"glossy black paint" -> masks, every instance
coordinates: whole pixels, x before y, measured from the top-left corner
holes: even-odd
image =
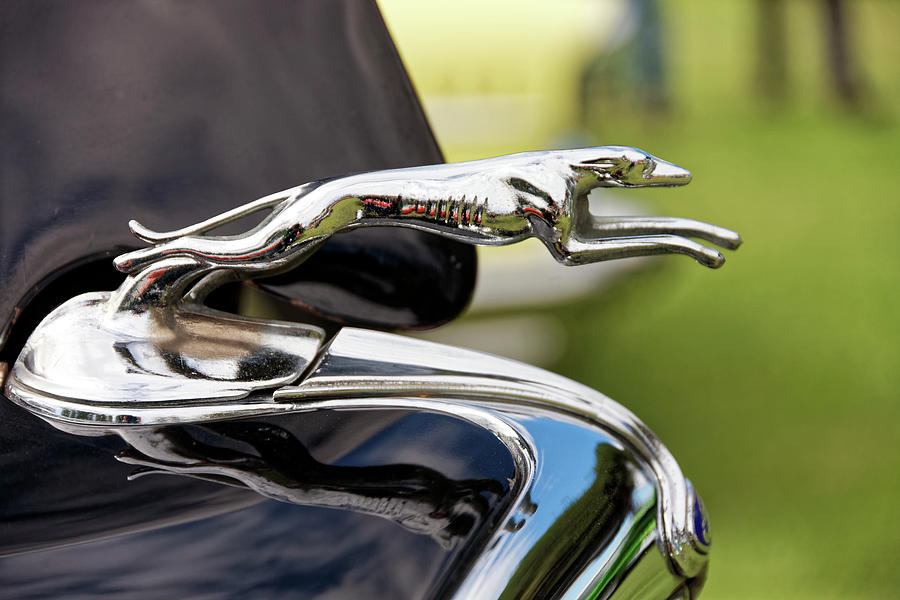
[[[134,468],[116,461],[114,456],[128,446],[117,436],[83,437],[61,432],[4,399],[0,406],[0,487],[0,556],[43,549],[206,517],[259,503],[263,499],[253,492],[197,481],[183,481],[176,478],[128,482],[127,477]]]
[[[261,425],[287,432],[292,450],[275,452],[277,478],[294,470],[293,482],[339,492],[350,489],[373,494],[445,498],[461,488],[479,488],[475,499],[483,509],[480,523],[456,523],[450,547],[380,516],[273,501],[229,485],[164,474],[125,479],[137,468],[115,460],[114,455],[131,451],[118,437],[54,441],[52,436],[0,455],[1,484],[7,495],[0,509],[3,542],[41,538],[42,550],[0,557],[0,598],[117,597],[139,598],[182,597],[398,598],[439,597],[451,590],[508,505],[508,478],[514,474],[511,458],[505,447],[487,431],[451,417],[391,412],[358,414],[327,412],[231,423],[230,427],[264,430]],[[197,457],[228,462],[230,451],[262,450],[264,460],[266,443],[214,448],[200,443]],[[356,428],[361,416],[373,419],[362,436]],[[63,537],[77,530],[81,544],[66,547],[75,539]],[[14,460],[28,459],[29,470],[15,468]],[[15,481],[6,475],[18,472]]]
[[[160,231],[185,226],[261,196],[311,180],[353,172],[443,162],[440,153],[374,2],[269,0],[264,3],[229,0],[160,1],[155,2],[7,0],[0,8],[0,347],[32,299],[68,270],[86,264],[98,272],[96,279],[82,274],[85,289],[100,289],[108,283],[105,262],[121,251],[142,245],[127,230],[130,217]],[[462,311],[472,291],[475,264],[473,248],[415,231],[373,230],[337,236],[297,272],[265,285],[295,306],[347,323],[379,328],[421,328],[443,323]],[[65,300],[54,289],[52,303]]]

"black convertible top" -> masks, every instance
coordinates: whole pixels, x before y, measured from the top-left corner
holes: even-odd
[[[29,330],[56,304],[81,291],[113,288],[121,276],[111,270],[111,258],[123,250],[143,245],[127,231],[130,217],[158,230],[177,229],[262,196],[312,180],[353,172],[442,162],[442,157],[375,2],[272,0],[262,3],[227,0],[156,2],[10,0],[0,5],[0,147],[0,349],[7,342],[14,323],[26,320],[0,361],[11,363]],[[449,320],[466,305],[474,282],[474,249],[411,230],[367,230],[336,237],[297,273],[262,284],[290,303],[340,322],[387,329],[429,327]]]

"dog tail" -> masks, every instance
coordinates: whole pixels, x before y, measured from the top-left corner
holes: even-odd
[[[136,237],[148,243],[155,244],[169,241],[189,235],[201,235],[209,231],[257,212],[272,208],[290,197],[290,193],[280,192],[251,202],[215,216],[201,222],[181,229],[165,232],[156,232],[144,226],[136,220],[129,220],[129,228]]]

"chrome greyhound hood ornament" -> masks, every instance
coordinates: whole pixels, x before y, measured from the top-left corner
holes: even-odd
[[[594,217],[587,209],[587,194],[596,187],[678,186],[690,182],[690,172],[630,147],[609,147],[525,153],[471,162],[382,171],[312,182],[266,197],[176,232],[156,233],[132,220],[131,231],[152,246],[117,257],[115,265],[130,275],[116,291],[81,294],[57,308],[37,327],[8,375],[4,392],[10,399],[62,429],[85,435],[119,434],[139,452],[123,459],[160,471],[213,477],[226,467],[208,462],[201,466],[190,456],[164,451],[167,427],[330,409],[350,410],[405,409],[447,414],[487,429],[508,448],[517,469],[511,485],[515,501],[454,592],[458,598],[546,597],[547,585],[564,586],[568,598],[634,594],[649,574],[664,598],[683,586],[695,590],[704,577],[710,540],[703,505],[668,450],[633,413],[592,389],[534,367],[477,352],[367,330],[344,328],[329,340],[323,331],[310,325],[262,320],[212,310],[202,303],[209,292],[228,281],[275,274],[298,266],[332,235],[363,226],[412,227],[477,245],[503,245],[536,236],[559,262],[571,265],[649,254],[682,253],[711,268],[725,261],[718,251],[688,239],[696,237],[733,250],[742,242],[736,232],[686,218]],[[622,511],[619,533],[601,547],[591,541],[582,549],[583,561],[558,560],[537,575],[521,572],[539,544],[555,538],[573,497],[589,493],[580,482],[596,469],[601,446],[628,456],[630,486]],[[230,477],[270,497],[316,503],[308,493],[276,486],[239,465],[229,464]],[[271,213],[247,233],[235,236],[207,235],[218,226],[265,209]],[[557,444],[559,436],[581,437],[598,452],[574,457]],[[552,471],[558,468],[581,473],[561,487]],[[407,517],[427,529],[435,525],[413,510]],[[636,567],[658,559],[665,568],[648,571]],[[591,534],[576,527],[562,539]]]

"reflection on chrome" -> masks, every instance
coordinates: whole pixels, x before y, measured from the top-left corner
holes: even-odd
[[[487,495],[497,496],[503,491],[500,483],[492,479],[454,481],[433,470],[422,466],[405,464],[353,467],[322,464],[313,458],[302,443],[291,432],[270,423],[222,421],[205,424],[203,430],[216,436],[249,445],[253,452],[231,449],[226,445],[214,445],[193,437],[186,428],[178,426],[125,429],[119,433],[132,447],[116,456],[119,461],[140,467],[130,478],[156,474],[170,474],[188,476],[224,484],[247,487],[268,498],[299,505],[338,508],[386,518],[415,533],[427,535],[448,549],[482,523],[488,509]]]
[[[117,291],[78,295],[51,313],[35,331],[7,377],[5,395],[60,428],[83,435],[120,434],[133,448],[119,458],[151,472],[175,473],[252,488],[264,496],[306,505],[329,506],[380,515],[448,544],[483,521],[482,495],[501,492],[485,481],[451,481],[420,466],[361,472],[314,462],[296,440],[287,439],[271,426],[230,423],[226,420],[321,410],[399,409],[447,414],[486,429],[507,447],[515,467],[507,511],[467,562],[442,596],[465,598],[602,598],[659,597],[697,593],[705,577],[710,538],[703,504],[662,442],[631,412],[596,391],[546,371],[500,357],[368,330],[345,328],[329,340],[321,330],[307,325],[261,320],[215,311],[203,305],[207,293],[230,280],[274,274],[298,265],[333,234],[360,226],[410,226],[474,244],[501,245],[536,236],[565,265],[677,251],[715,268],[724,260],[719,252],[681,236],[701,238],[727,248],[737,248],[741,238],[732,231],[691,220],[668,218],[602,218],[588,214],[586,194],[595,187],[683,186],[691,173],[630,147],[601,148],[529,153],[473,162],[377,172],[311,183],[270,196],[178,232],[155,233],[134,222],[131,230],[154,246],[118,257],[116,265],[131,274]],[[232,455],[179,443],[184,424],[200,424],[219,435],[236,438],[256,448],[257,455]],[[225,237],[204,235],[215,227],[263,209],[272,213],[247,234]],[[402,480],[414,489],[400,500],[395,484]]]
[[[570,506],[578,484],[586,480],[582,471],[570,479],[565,476],[580,461],[588,461],[587,470],[594,468],[593,444],[577,452],[566,451],[573,439],[590,433],[610,438],[645,468],[655,487],[658,543],[663,546],[673,571],[688,579],[704,576],[710,540],[694,529],[707,521],[701,504],[672,456],[653,433],[628,410],[598,392],[547,371],[504,358],[378,332],[346,328],[336,335],[307,376],[300,383],[275,390],[275,402],[290,404],[292,410],[403,408],[426,410],[454,415],[492,430],[509,449],[519,474],[515,487],[519,500],[510,517],[515,526],[498,531],[461,589],[459,597],[500,597],[518,571],[518,566],[532,548],[523,538],[537,544],[550,525],[536,515],[559,517]],[[549,494],[563,494],[554,503],[544,500],[538,490],[545,485]]]

